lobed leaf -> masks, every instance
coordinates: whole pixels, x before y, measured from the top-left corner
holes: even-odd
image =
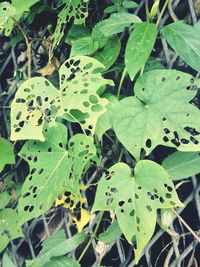
[[[101,179],[98,185],[92,212],[99,210],[114,210],[116,214],[119,225],[122,231],[130,244],[134,238],[136,241],[135,258],[137,263],[145,246],[148,242],[153,234],[156,223],[156,210],[159,208],[170,208],[178,206],[182,206],[182,204],[179,200],[173,184],[167,173],[160,165],[148,160],[143,160],[136,164],[134,177],[131,176],[131,171],[128,165],[122,163],[118,163],[111,167],[108,171]]]
[[[122,143],[136,159],[139,159],[142,150],[146,152],[146,156],[158,145],[174,147],[181,151],[200,151],[200,114],[199,109],[190,103],[196,94],[195,83],[199,84],[199,80],[194,80],[192,76],[175,70],[154,70],[146,73],[137,80],[134,87],[135,95],[134,97],[127,97],[120,101],[116,111],[118,112],[118,116],[114,116],[113,123],[114,130],[117,136]]]
[[[112,81],[103,78],[100,72],[104,67],[101,63],[94,59],[83,56],[78,56],[70,59],[63,63],[59,71],[60,75],[60,90],[58,90],[46,79],[42,77],[36,77],[28,80],[21,85],[11,105],[11,140],[36,139],[41,141],[45,141],[43,130],[45,122],[54,122],[56,117],[63,117],[68,120],[72,118],[76,122],[81,120],[80,123],[83,129],[93,134],[95,130],[97,119],[104,113],[106,109],[107,100],[99,97],[98,92],[99,89],[107,84],[113,85]]]

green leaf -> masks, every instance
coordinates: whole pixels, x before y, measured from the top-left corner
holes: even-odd
[[[2,191],[4,192],[0,192],[0,209],[2,209],[6,207],[9,203],[11,199],[11,198],[8,192],[6,191]]]
[[[52,258],[50,262],[47,263],[49,264],[45,264],[44,267],[80,267],[80,264],[75,260],[73,258],[69,258],[65,256],[61,256],[61,257]]]
[[[200,151],[200,113],[197,107],[189,103],[196,96],[195,83],[199,83],[199,81],[194,79],[191,75],[175,70],[155,70],[147,72],[136,81],[134,89],[135,93],[135,97],[127,97],[120,101],[116,111],[118,115],[114,117],[113,122],[114,131],[120,141],[137,160],[140,157],[141,149],[145,151],[147,156],[157,145],[160,145],[174,147],[181,151]]]
[[[96,60],[85,56],[79,57],[77,56],[66,61],[61,67],[59,71],[60,77],[60,81],[61,105],[63,108],[66,115],[70,115],[73,117],[74,111],[78,110],[84,115],[84,119],[80,123],[84,130],[94,134],[98,118],[106,111],[106,106],[108,101],[99,97],[98,92],[99,89],[107,84],[113,86],[113,81],[105,79],[101,76],[101,71],[105,68],[102,64]],[[61,115],[61,116],[65,118],[65,115]]]
[[[173,180],[180,180],[197,174],[200,173],[200,153],[194,152],[181,152],[177,151],[169,156],[163,161],[162,165],[168,173]]]
[[[93,138],[89,136],[86,136],[82,134],[76,134],[76,135],[72,137],[69,141],[68,149],[69,159],[69,164],[68,164],[71,170],[71,174],[70,178],[66,183],[66,187],[67,191],[70,191],[73,195],[78,196],[80,192],[79,191],[79,181],[83,172],[84,168],[90,163],[90,160],[96,156],[96,149],[93,142]]]
[[[138,71],[144,66],[150,55],[152,51],[157,35],[157,29],[155,25],[147,22],[141,22],[143,23],[136,24],[134,30],[131,34],[129,38],[126,46],[125,55],[125,64],[131,79],[132,80],[133,80]]]
[[[119,39],[116,36],[108,40],[103,50],[95,54],[94,58],[100,62],[105,66],[104,71],[108,70],[115,62],[117,59],[118,58],[121,47],[121,43]]]
[[[4,169],[5,165],[10,164],[15,164],[15,156],[13,150],[13,148],[11,144],[8,140],[5,139],[0,137],[0,174],[3,169]]]
[[[163,32],[164,37],[170,45],[175,51],[187,64],[193,68],[198,71],[200,71],[200,31],[199,29],[186,24],[181,22],[177,22],[171,24],[164,27]]]
[[[16,10],[16,16],[20,16],[21,17],[24,12],[29,11],[30,7],[36,3],[40,1],[38,0],[28,0],[24,1],[18,0],[12,0],[12,5]]]
[[[124,0],[123,3],[123,7],[125,8],[132,9],[136,9],[138,6],[138,4],[133,1],[128,0]]]
[[[1,239],[0,246],[0,252],[2,252],[6,247],[11,240],[18,238],[23,236],[21,229],[18,227],[17,227],[19,219],[18,215],[17,214],[14,209],[7,208],[3,210],[0,210],[0,241]]]
[[[2,30],[2,32],[5,32],[5,35],[8,36],[12,30],[13,28],[14,23],[12,19],[10,18],[14,16],[16,11],[15,9],[9,2],[5,1],[5,2],[0,3],[0,30]]]
[[[153,57],[150,57],[147,61],[144,68],[144,72],[145,72],[149,71],[158,69],[162,70],[160,69],[165,69],[164,65],[161,63],[161,61]]]
[[[56,89],[47,79],[40,77],[36,77],[28,80],[23,83],[18,90],[13,101],[11,105],[11,140],[37,139],[43,141],[44,141],[43,129],[45,121],[50,121],[55,118],[56,112],[57,112],[56,105],[58,106],[57,100],[59,97],[59,93]]]
[[[88,15],[88,6],[89,0],[72,0],[69,2],[68,0],[64,2],[66,3],[66,4],[59,14],[58,17],[58,19],[55,31],[53,35],[54,39],[53,41],[52,50],[54,49],[56,45],[58,45],[60,41],[64,35],[64,30],[67,23],[68,22],[72,19],[73,19],[74,24],[79,24],[77,25],[84,24],[85,22],[85,20]]]
[[[105,24],[105,20],[99,22],[93,27],[92,31],[92,35],[91,35],[94,40],[98,42],[99,49],[100,48],[101,48],[105,46],[109,39],[109,37],[107,37],[103,34],[101,30],[104,24]]]
[[[137,247],[135,250],[135,258],[137,263],[144,248],[153,234],[156,223],[156,210],[160,208],[170,208],[178,206],[182,206],[182,204],[179,200],[173,184],[167,173],[160,165],[148,160],[143,160],[136,164],[134,172],[135,174],[133,178],[131,175],[131,171],[128,165],[122,163],[118,163],[111,167],[108,171],[101,179],[98,185],[94,204],[92,212],[99,210],[113,210],[116,214],[119,225],[122,231],[129,243],[135,238]]]
[[[113,115],[116,109],[116,107],[118,103],[118,101],[116,97],[112,95],[108,95],[110,96],[106,97],[109,101],[108,105],[106,107],[107,111],[99,117],[98,122],[97,120],[96,130],[95,134],[96,133],[99,139],[101,139],[103,134],[112,127]]]
[[[101,31],[104,35],[105,36],[110,36],[114,34],[120,33],[120,32],[124,31],[124,28],[129,27],[131,24],[136,23],[141,23],[141,21],[139,17],[133,14],[125,13],[115,13],[117,14],[112,14],[109,19],[104,20],[102,25],[101,27]]]
[[[21,85],[11,105],[11,140],[37,139],[43,141],[45,140],[43,130],[45,121],[50,122],[54,122],[56,117],[62,117],[68,120],[70,115],[76,123],[81,117],[81,122],[79,122],[84,130],[94,133],[98,118],[106,111],[105,107],[108,101],[99,97],[98,93],[99,89],[106,86],[106,84],[113,85],[113,81],[102,78],[101,71],[105,68],[102,64],[96,60],[85,56],[78,56],[69,59],[63,63],[59,70],[60,78],[60,90],[58,90],[46,79],[42,77],[37,77],[29,79]]]
[[[35,259],[31,261],[26,261],[27,265],[27,267],[39,267],[48,266],[46,265],[52,262],[50,261],[56,257],[62,256],[70,252],[76,248],[78,246],[85,240],[86,236],[84,233],[77,234],[72,237],[68,239],[67,240],[65,236],[64,229],[60,231],[52,234],[48,239],[43,242],[43,247],[38,257]]]
[[[10,258],[7,253],[4,253],[3,256],[2,265],[3,263],[2,267],[15,267],[15,266],[11,259]]]
[[[66,179],[69,177],[70,170],[67,156],[68,154],[66,150],[67,138],[67,130],[65,126],[59,123],[51,127],[48,124],[45,128],[45,142],[35,141],[30,141],[26,142],[19,154],[19,156],[26,160],[29,164],[30,171],[23,185],[21,194],[23,194],[19,200],[19,204],[18,208],[20,216],[20,222],[21,224],[29,220],[42,214],[50,208],[57,196],[63,192]]]
[[[71,52],[71,56],[84,55],[88,55],[92,54],[98,49],[98,45],[97,41],[93,40],[93,38],[89,36],[87,37],[80,38],[74,41],[72,47]]]
[[[69,191],[76,196],[79,195],[79,181],[85,167],[96,154],[96,149],[93,143],[93,138],[82,134],[77,134],[69,140],[68,152],[66,149],[67,141],[67,128],[62,124],[58,123],[52,126],[47,125],[45,128],[45,142],[35,141],[28,141],[23,147],[19,154],[24,159],[28,162],[30,168],[29,175],[27,176],[22,188],[21,197],[19,200],[19,206],[20,222],[21,224],[35,217],[39,216],[45,212],[50,208],[57,197],[64,191]]]
[[[102,232],[98,237],[98,240],[106,244],[110,244],[114,242],[118,239],[119,239],[122,233],[118,223],[116,219],[106,230],[103,234]]]
[[[80,38],[86,37],[90,36],[90,32],[88,28],[82,25],[73,25],[70,30],[66,38],[66,42],[72,44],[74,44],[72,43]]]

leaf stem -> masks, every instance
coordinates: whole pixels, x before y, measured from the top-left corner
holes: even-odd
[[[183,219],[176,211],[174,208],[173,211],[177,217],[182,223],[189,231],[197,240],[200,244],[200,238],[198,236]]]
[[[80,262],[86,253],[88,249],[91,244],[94,237],[95,237],[100,225],[102,219],[104,214],[104,212],[101,212],[100,216],[94,231],[91,237],[90,238],[90,239],[87,244],[83,251],[78,259],[78,262]]]
[[[18,22],[13,18],[12,19],[15,23],[21,32],[25,40],[25,41],[27,48],[28,65],[28,77],[30,80],[31,76],[31,46],[32,42],[29,43],[28,38],[25,32]]]
[[[125,67],[121,77],[118,90],[117,95],[117,99],[119,99],[122,86],[124,80],[127,74],[127,70]]]
[[[163,14],[168,4],[168,1],[170,0],[166,0],[161,11],[157,21],[156,24],[156,26],[157,28],[161,20]]]

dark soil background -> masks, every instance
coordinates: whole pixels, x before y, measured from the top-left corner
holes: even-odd
[[[134,265],[133,247],[129,245],[123,236],[116,242],[109,245],[105,254],[101,262],[101,266],[110,266],[129,267],[133,266],[148,267],[195,267],[200,266],[200,248],[190,233],[176,217],[168,232],[164,232],[160,227],[158,223],[153,237],[147,246],[141,259],[138,265]],[[8,139],[10,135],[10,104],[20,83],[26,78],[27,64],[26,46],[23,40],[18,43],[11,42],[12,38],[20,33],[16,27],[13,32],[10,39],[0,35],[0,135]],[[8,249],[10,255],[18,267],[25,266],[24,260],[33,258],[38,255],[41,249],[41,240],[51,232],[64,228],[67,233],[75,233],[76,229],[73,225],[69,226],[66,222],[68,217],[68,210],[61,207],[53,208],[49,212],[40,218],[37,218],[26,224],[23,229],[25,237],[14,241],[9,244]],[[45,66],[48,60],[48,56],[41,48],[42,40],[49,35],[46,25],[51,24],[55,27],[57,15],[47,8],[45,11],[38,15],[30,26],[26,21],[21,24],[29,37],[35,39],[32,45],[32,75],[37,76],[37,70]],[[198,234],[200,230],[200,177],[198,175],[176,183],[177,191],[181,201],[185,204],[184,208],[178,210],[179,213],[193,230]],[[179,20],[185,20],[190,24],[196,23],[200,17],[200,7],[198,8],[199,1],[187,0],[170,1],[172,9],[166,9],[162,20],[161,25],[172,23],[175,17]],[[152,56],[156,57],[166,68],[174,68],[197,76],[197,73],[186,65],[162,39],[158,38]],[[99,21],[107,17],[103,12],[108,5],[108,1],[91,0],[89,7],[89,15],[86,22],[87,26],[91,28]],[[23,182],[28,170],[27,164],[17,157],[17,168],[14,169],[6,168],[4,173],[0,177],[0,182],[2,183],[7,173],[11,173],[13,181],[17,183]],[[115,152],[112,143],[105,135],[103,140],[104,146],[101,152],[105,163],[104,167],[108,167],[116,161],[120,153],[120,147]],[[81,266],[85,267],[94,266],[100,266],[99,261],[99,256],[96,250],[97,241],[94,240],[88,250],[81,262]],[[151,159],[159,163],[168,155],[175,151],[173,149],[160,146],[152,152]],[[67,44],[63,40],[57,48],[55,54],[61,63],[69,57],[70,50]],[[146,20],[145,6],[145,2],[151,7],[154,1],[142,1],[138,0],[139,7],[134,11],[141,19]],[[122,43],[122,47],[121,52],[116,64],[123,64],[123,58],[125,45],[128,37],[128,32],[124,32],[119,37]],[[128,95],[132,94],[133,83],[128,78],[124,83],[121,94]],[[114,80],[116,88],[112,89],[112,93],[116,93],[117,87],[122,73],[120,72],[106,74],[105,76]],[[101,223],[98,233],[105,231],[111,220],[109,213],[106,213]],[[86,194],[90,207],[93,202],[95,194],[95,186],[87,190]],[[94,183],[100,178],[101,171],[102,170],[91,170],[91,176],[95,171]],[[128,153],[123,156],[122,161],[128,162],[133,165],[131,157]],[[76,256],[79,257],[86,244],[84,242],[76,251]],[[79,126],[68,124],[72,132],[80,131]],[[15,146],[17,152],[24,143],[18,142]],[[56,72],[50,77],[56,84],[57,74]],[[195,100],[195,104],[199,105],[200,101],[198,97]],[[66,35],[70,27],[71,22],[66,27]],[[108,134],[112,137],[114,134],[111,130]],[[16,201],[13,201],[13,207],[16,207]],[[164,2],[165,1],[161,1],[160,10]],[[174,237],[176,232],[178,237]],[[98,217],[94,219],[98,221]]]

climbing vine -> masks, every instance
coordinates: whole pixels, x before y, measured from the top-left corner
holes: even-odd
[[[161,216],[161,227],[167,229],[163,219],[167,211],[172,218],[173,211],[183,205],[174,186],[174,182],[198,173],[200,158],[200,110],[194,100],[200,87],[200,81],[195,74],[200,71],[200,29],[198,24],[192,26],[183,21],[160,26],[160,21],[165,10],[167,1],[163,4],[156,0],[150,9],[146,10],[147,20],[133,13],[139,7],[135,1],[106,1],[110,3],[104,11],[106,18],[89,25],[86,21],[90,19],[89,0],[56,1],[44,1],[52,13],[56,16],[57,22],[49,31],[47,50],[48,60],[47,66],[58,74],[53,80],[44,67],[42,76],[36,75],[29,69],[28,76],[21,81],[11,102],[10,117],[10,138],[0,138],[0,170],[4,184],[0,192],[1,199],[0,214],[0,252],[4,251],[10,242],[23,236],[23,227],[31,220],[48,213],[52,208],[66,210],[69,219],[76,225],[78,233],[66,240],[64,231],[55,233],[42,243],[43,247],[38,257],[26,262],[27,266],[69,266],[64,263],[78,266],[87,250],[83,250],[79,262],[64,256],[83,243],[86,249],[94,238],[106,244],[113,242],[122,235],[133,247],[135,262],[139,262],[145,248],[154,233],[157,219]],[[14,36],[17,29],[24,38],[29,50],[33,41],[22,25],[24,21],[30,24],[29,15],[32,14],[33,20],[46,9],[36,0],[22,1],[13,1],[0,3],[0,31],[7,36]],[[167,69],[160,63],[152,64],[157,42],[161,37],[192,70],[192,74],[177,70]],[[6,182],[7,175],[3,175],[6,165],[15,164],[15,156],[27,163],[28,168],[13,206]],[[154,152],[160,146],[174,148],[171,155],[166,154],[162,164],[154,157]],[[112,214],[112,221],[107,230],[107,236],[97,232],[104,214]],[[61,45],[66,45],[70,53],[59,65],[55,66],[58,50]],[[100,211],[101,215],[93,236],[88,234],[87,227]],[[102,159],[106,149],[112,144],[112,156],[109,163],[104,166]],[[95,193],[92,203],[87,193],[91,187]],[[112,73],[118,73],[121,79],[114,79]],[[95,179],[89,179],[95,169]],[[29,68],[31,68],[31,54],[29,53]],[[34,8],[39,11],[33,14]]]

